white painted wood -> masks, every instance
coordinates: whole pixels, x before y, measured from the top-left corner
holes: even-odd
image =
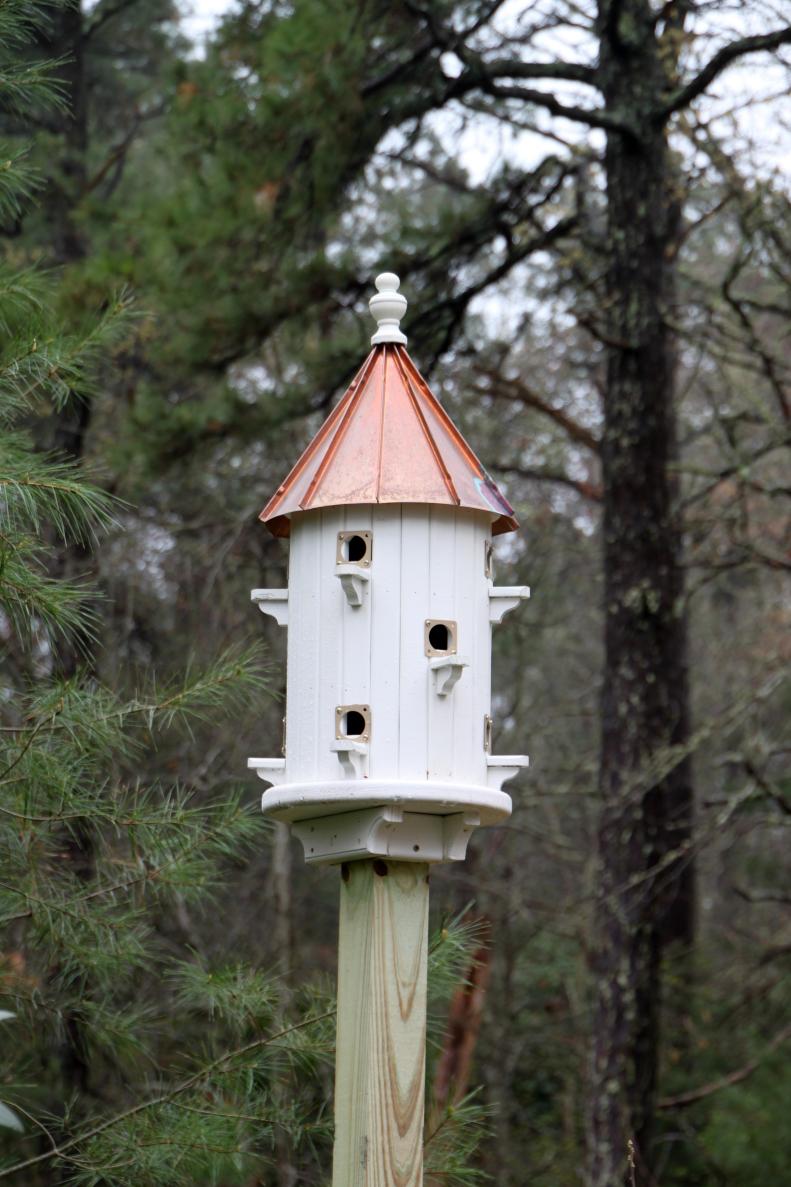
[[[318,717],[316,659],[318,649],[321,614],[320,599],[321,592],[318,582],[319,512],[293,517],[289,554],[289,599],[290,619],[287,644],[287,675],[285,752],[287,780],[293,783],[316,777],[316,738]]]
[[[372,682],[371,704],[374,715],[375,743],[369,760],[369,775],[371,779],[396,779],[400,777],[400,736],[402,725],[400,687],[400,671],[402,638],[401,617],[402,509],[396,506],[377,509],[374,516],[374,577],[369,590],[371,609],[370,663]]]
[[[319,644],[317,662],[314,666],[313,679],[316,692],[316,711],[314,717],[316,764],[314,778],[322,780],[342,778],[344,772],[340,756],[330,749],[335,737],[335,717],[336,707],[352,702],[361,703],[367,700],[366,696],[348,695],[344,685],[344,633],[346,623],[351,612],[339,583],[335,576],[337,544],[337,533],[346,527],[344,508],[327,508],[319,513],[318,522],[321,534],[317,554],[317,567],[314,579],[320,590]],[[296,630],[296,624],[288,631]]]
[[[519,605],[521,601],[530,597],[530,590],[528,586],[508,587],[500,587],[490,586],[489,590],[490,608],[490,621],[494,624],[500,624],[504,616]]]
[[[292,831],[302,843],[306,862],[311,863],[335,863],[375,856],[412,861],[439,862],[464,859],[469,838],[481,819],[477,809],[445,816],[406,812],[401,805],[381,805],[375,807],[297,821],[292,824]]]
[[[431,506],[429,513],[429,546],[428,567],[430,575],[429,610],[426,618],[450,620],[456,623],[456,650],[466,650],[469,625],[464,619],[459,623],[457,611],[455,558],[457,545],[457,530],[462,536],[470,524],[460,523],[458,513],[451,507]],[[432,670],[432,660],[427,658],[423,662],[428,669],[430,691],[428,707],[428,772],[431,779],[453,779],[455,763],[453,748],[454,717],[459,705],[455,696],[435,695],[438,691],[437,678]],[[447,682],[440,679],[440,688]],[[462,711],[465,698],[461,697]],[[456,673],[457,678],[461,673],[460,668]]]
[[[252,762],[260,777],[274,786],[263,796],[263,810],[278,820],[294,821],[400,804],[406,818],[421,813],[447,820],[457,817],[469,821],[477,810],[482,825],[507,819],[511,804],[500,786],[527,762],[522,756],[489,756],[484,747],[484,717],[491,712],[491,622],[524,597],[525,587],[493,588],[484,568],[491,521],[485,513],[440,506],[386,505],[329,508],[292,516],[290,584],[284,604],[288,607],[288,672],[286,758]],[[365,742],[335,737],[336,708],[345,705],[368,705],[371,729]],[[370,567],[337,560],[338,531],[373,533]],[[437,619],[456,623],[456,651],[447,656],[425,655],[425,623]],[[457,846],[444,846],[442,860],[455,860],[466,844],[465,833]],[[411,859],[404,826],[399,826],[399,858]],[[437,838],[447,825],[425,825]]]
[[[330,743],[330,750],[338,755],[345,777],[352,779],[360,779],[365,778],[367,771],[367,760],[369,753],[369,747],[367,743],[357,742],[350,739],[336,740]]]
[[[428,663],[433,679],[433,688],[436,694],[441,697],[446,697],[452,692],[459,680],[465,668],[469,666],[469,660],[463,657],[450,655],[443,657],[436,657],[429,659]]]
[[[251,601],[256,604],[263,613],[274,618],[279,625],[286,626],[288,622],[288,589],[252,589],[251,594]]]
[[[247,763],[248,769],[255,770],[261,777],[274,786],[285,781],[286,776],[285,765],[285,758],[263,758],[249,757]]]
[[[358,607],[352,607],[344,597],[341,601],[340,624],[341,630],[341,686],[338,705],[355,704],[371,705],[371,612],[370,597],[366,596]],[[343,521],[333,533],[337,540],[337,530],[354,531],[372,531],[372,509],[366,505],[342,509]],[[374,531],[372,545],[372,560],[366,571],[370,582],[375,581],[377,561],[377,539]],[[367,775],[369,768],[369,751],[367,750],[362,763],[357,764],[362,775]],[[371,712],[370,748],[376,735],[376,716]],[[338,511],[327,510],[324,514],[326,519],[333,523]],[[322,580],[327,580],[338,586],[337,577],[324,575]],[[333,627],[327,622],[325,629],[330,633]],[[337,574],[337,559],[334,555],[334,567]],[[337,759],[343,760],[339,751]]]
[[[529,756],[525,755],[495,756],[491,755],[487,757],[487,783],[490,788],[499,791],[504,783],[513,778],[523,769],[529,767]]]
[[[350,564],[336,565],[335,573],[340,582],[348,604],[353,608],[363,605],[363,597],[366,592],[370,577],[369,570],[358,565]]]
[[[425,618],[431,618],[430,557],[430,529],[429,508],[405,504],[402,508],[400,620],[396,627],[400,632],[399,678],[399,710],[400,722],[398,775],[405,780],[429,779],[428,760],[429,717],[429,683],[423,643]]]
[[[403,294],[399,292],[400,280],[395,273],[382,273],[376,277],[374,282],[378,292],[369,300],[369,310],[377,322],[378,328],[371,340],[372,345],[391,342],[405,345],[408,337],[399,329],[399,324],[407,309],[407,301]]]
[[[479,811],[482,826],[502,823],[511,815],[511,798],[504,792],[477,784],[469,785],[453,782],[360,779],[354,780],[340,778],[333,782],[288,783],[282,786],[269,788],[262,797],[263,810],[275,819],[291,822],[322,815],[337,815],[346,811],[386,804],[398,804],[412,811],[442,816],[470,810]],[[260,772],[262,779],[267,780],[266,773]],[[512,764],[516,760],[507,755]]]

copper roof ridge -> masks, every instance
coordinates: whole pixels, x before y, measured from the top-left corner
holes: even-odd
[[[447,490],[455,504],[461,506],[461,499],[442,458],[441,453],[428,425],[421,409],[410,378],[400,356],[402,353],[409,357],[401,346],[394,346],[393,351],[394,357],[402,378],[409,399],[432,454],[441,474]]]
[[[376,501],[379,502],[381,493],[383,453],[384,449],[384,437],[387,389],[387,371],[389,355],[387,345],[382,344],[374,347],[374,350],[383,352],[382,381],[382,387],[380,404],[379,429],[379,443],[376,476]]]
[[[458,444],[468,463],[475,465],[481,464],[477,455],[468,443],[430,388],[406,350],[403,353],[428,403],[436,413],[453,441]]]
[[[377,351],[372,350],[358,373],[356,385],[354,381],[347,394],[349,397],[347,401],[342,400],[337,407],[336,413],[343,409],[343,414],[332,422],[339,425],[331,440],[324,455],[319,463],[300,503],[300,507],[305,510],[309,509],[311,501],[331,461],[338,449],[351,422],[354,407],[365,388]]]
[[[270,498],[258,517],[262,521],[266,522],[269,511],[286,489],[305,469],[340,418],[344,417],[364,383],[376,353],[373,348],[362,364],[350,386],[338,404],[332,411],[304,451]]]

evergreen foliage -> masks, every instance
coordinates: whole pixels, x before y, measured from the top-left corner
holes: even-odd
[[[586,6],[526,5],[514,23],[497,2],[242,3],[230,9],[201,57],[188,55],[166,0],[47,8],[14,0],[0,5],[0,63],[10,82],[0,101],[0,220],[3,224],[0,493],[3,883],[2,1035],[12,1060],[0,1097],[22,1129],[4,1131],[2,1175],[24,1187],[62,1183],[320,1183],[329,1164],[331,993],[304,985],[333,962],[335,883],[259,823],[252,786],[237,779],[248,753],[278,753],[282,711],[282,632],[257,618],[273,667],[223,648],[251,632],[247,588],[286,583],[283,548],[263,535],[254,517],[368,347],[365,299],[380,266],[399,272],[410,301],[410,352],[513,500],[526,531],[499,552],[497,583],[533,585],[534,601],[495,633],[495,750],[531,752],[531,774],[513,788],[516,812],[508,831],[477,836],[466,871],[436,872],[431,895],[452,921],[432,942],[429,1078],[447,1041],[448,1000],[477,943],[458,912],[473,896],[490,921],[491,966],[471,1082],[483,1088],[427,1132],[427,1181],[465,1183],[486,1169],[500,1187],[552,1187],[581,1177],[591,1031],[591,901],[594,895],[601,668],[601,401],[609,334],[603,278],[610,255],[600,139],[498,90],[521,81],[495,72],[497,62],[546,65],[552,35],[584,52],[598,34]],[[787,1050],[788,715],[788,608],[789,209],[783,181],[753,167],[751,148],[701,105],[673,125],[680,216],[677,292],[664,313],[676,336],[680,441],[678,508],[684,522],[698,817],[691,851],[701,878],[695,949],[667,955],[658,1084],[658,1181],[665,1187],[718,1182],[747,1187],[784,1174],[782,1053]],[[653,5],[668,60],[698,65],[744,21],[773,26],[778,6]],[[62,636],[82,638],[85,668],[64,682],[55,677]],[[540,77],[534,88],[568,104],[576,81],[555,87]],[[150,316],[136,316],[118,283],[132,285]],[[754,81],[719,92],[746,101]]]

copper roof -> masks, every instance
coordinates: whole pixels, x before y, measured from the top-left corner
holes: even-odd
[[[357,504],[418,503],[456,506],[491,513],[493,535],[510,531],[518,526],[512,509],[428,387],[402,345],[391,343],[374,347],[353,382],[259,516],[274,536],[289,536],[291,514],[331,506]]]

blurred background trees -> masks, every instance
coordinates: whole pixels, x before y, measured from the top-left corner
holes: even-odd
[[[181,680],[186,655],[201,669],[229,646],[267,646],[271,691],[283,692],[284,641],[269,619],[254,619],[246,591],[285,582],[285,550],[256,524],[256,514],[358,365],[370,334],[365,299],[377,270],[396,270],[411,304],[406,326],[411,354],[516,506],[524,529],[499,548],[498,581],[531,584],[534,600],[495,635],[498,746],[530,750],[532,771],[514,786],[512,826],[478,838],[468,864],[435,877],[435,910],[479,918],[487,939],[436,1053],[438,1110],[480,1084],[492,1131],[471,1160],[500,1186],[622,1182],[633,1139],[636,1183],[754,1185],[789,1162],[781,1108],[788,1091],[789,929],[789,524],[791,210],[781,167],[791,31],[779,5],[607,0],[598,4],[305,0],[231,5],[198,53],[181,32],[176,7],[154,0],[51,8],[2,69],[45,61],[61,104],[0,101],[4,154],[39,180],[39,202],[7,202],[2,210],[5,269],[56,268],[47,315],[75,342],[128,284],[142,313],[116,336],[85,390],[69,374],[12,412],[42,450],[80,464],[118,503],[101,537],[47,534],[49,580],[75,584],[89,575],[100,591],[90,643],[76,621],[56,638],[36,610],[33,651],[4,610],[3,723],[14,746],[43,680],[93,681],[128,705],[154,669],[162,686]],[[239,850],[215,881],[211,910],[175,896],[141,910],[159,945],[210,968],[230,951],[246,969],[276,973],[286,1002],[319,970],[332,971],[335,876],[306,868],[281,830]],[[283,705],[255,687],[228,718],[211,711],[192,732],[174,729],[134,749],[134,787],[188,786],[203,804],[233,785],[254,815],[258,791],[242,774],[248,753],[277,753]],[[102,1056],[93,1053],[65,1090],[80,1122],[114,1108]],[[56,973],[45,949],[21,967],[14,923],[5,943],[4,992],[46,994]],[[177,1051],[190,1047],[194,1026],[149,971],[145,994]],[[246,1183],[308,1181],[316,1170],[287,1140],[275,1141],[272,1169],[244,1171]],[[72,1170],[43,1168],[19,1183],[65,1183]],[[77,850],[101,864],[104,840],[79,836]],[[33,318],[30,301],[7,315],[10,331]],[[198,1156],[190,1171],[195,1184],[214,1181]],[[7,1160],[39,1148],[31,1131]]]

